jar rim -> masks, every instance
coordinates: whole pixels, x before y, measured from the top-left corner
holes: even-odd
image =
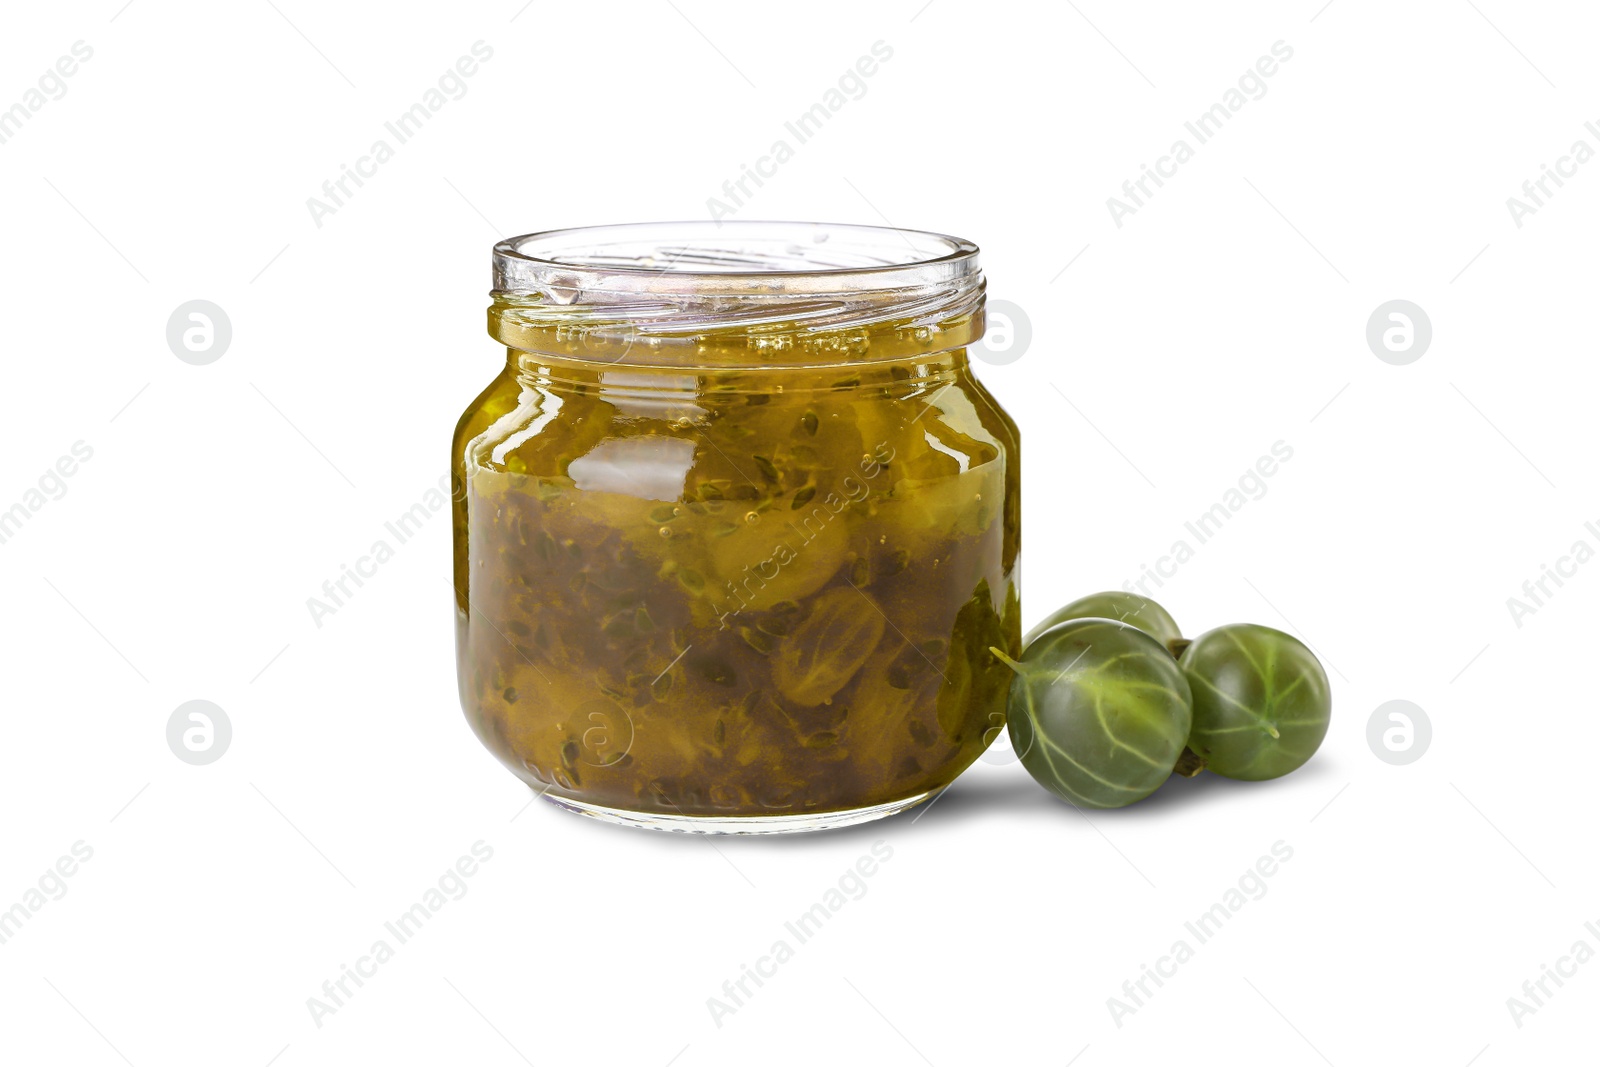
[[[943,234],[872,225],[703,220],[677,223],[643,223],[551,230],[508,239],[495,245],[493,298],[488,314],[489,333],[511,350],[585,362],[684,367],[712,364],[722,368],[853,364],[935,353],[965,346],[981,334],[985,283],[975,243]]]
[[[495,293],[538,293],[568,304],[583,293],[607,302],[603,294],[714,296],[802,296],[977,283],[981,278],[977,246],[970,241],[936,232],[863,224],[739,220],[615,224],[554,229],[508,238],[493,246]]]

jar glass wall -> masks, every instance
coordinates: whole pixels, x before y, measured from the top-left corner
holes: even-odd
[[[489,332],[507,347],[506,367],[460,418],[453,443],[455,576],[460,694],[467,717],[487,748],[534,789],[565,808],[615,821],[696,832],[754,833],[842,826],[906,809],[950,783],[1002,729],[1010,673],[988,650],[1018,651],[1019,462],[1017,428],[970,371],[965,348],[983,336],[983,280],[974,245],[947,236],[874,227],[728,222],[605,227],[530,235],[497,245]]]

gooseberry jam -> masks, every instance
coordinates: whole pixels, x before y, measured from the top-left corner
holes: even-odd
[[[614,821],[695,832],[772,832],[840,826],[904,810],[949,784],[1002,729],[1010,672],[988,648],[1020,652],[1018,435],[1014,424],[972,374],[965,349],[983,335],[983,281],[974,245],[938,235],[869,227],[758,223],[597,227],[532,235],[497,245],[489,332],[507,347],[506,367],[460,418],[453,443],[455,563],[459,680],[463,709],[485,746],[538,793],[568,809]]]

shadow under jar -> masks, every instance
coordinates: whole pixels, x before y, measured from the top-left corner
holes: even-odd
[[[1010,673],[987,649],[1020,650],[1018,429],[970,371],[966,348],[982,339],[984,282],[974,244],[942,235],[865,226],[731,222],[630,225],[551,231],[497,244],[488,332],[507,347],[507,366],[461,417],[453,439],[454,549],[459,687],[465,714],[486,747],[536,791],[565,809],[629,825],[704,833],[789,832],[849,825],[908,809],[952,782],[1003,729]]]

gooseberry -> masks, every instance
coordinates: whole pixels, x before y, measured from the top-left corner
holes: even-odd
[[[1123,622],[1147,633],[1169,649],[1172,643],[1182,639],[1179,627],[1168,612],[1157,602],[1137,594],[1123,591],[1108,591],[1083,597],[1056,610],[1029,631],[1024,640],[1025,646],[1058,622],[1081,618],[1103,618]]]
[[[1328,731],[1331,709],[1329,679],[1314,654],[1295,637],[1268,627],[1251,624],[1232,624],[1208,631],[1189,644],[1178,661],[1192,692],[1193,720],[1188,746],[1206,769],[1230,779],[1265,780],[1288,774],[1310,760]]]
[[[1089,618],[1061,621],[1029,643],[1019,663],[996,649],[990,650],[1014,671],[1008,701],[1008,728],[1013,748],[1034,779],[1073,805],[1089,808],[1120,808],[1150,795],[1168,778],[1191,732],[1190,687],[1169,651],[1153,637],[1132,625],[1108,619]]]

